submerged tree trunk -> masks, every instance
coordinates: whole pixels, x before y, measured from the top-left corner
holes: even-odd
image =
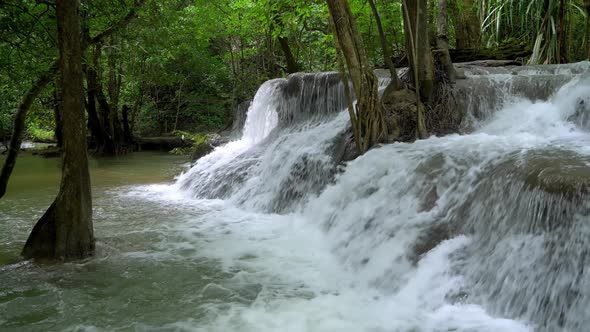
[[[390,72],[391,78],[390,88],[396,90],[401,89],[401,83],[397,73],[396,69],[392,60],[392,55],[391,50],[384,31],[379,13],[374,0],[368,0],[374,15],[378,30],[383,53],[384,61],[386,65]]]
[[[58,41],[60,53],[61,89],[62,94],[61,107],[63,122],[64,153],[62,167],[62,176],[60,190],[54,202],[36,224],[25,245],[22,254],[28,258],[58,260],[66,260],[79,259],[94,255],[95,241],[93,233],[91,192],[86,145],[86,132],[84,110],[84,99],[81,34],[80,18],[78,14],[79,6],[79,0],[56,0],[56,13],[58,25]]]
[[[356,110],[349,110],[359,153],[363,153],[383,139],[386,134],[387,129],[384,119],[382,106],[378,97],[378,82],[376,77],[369,65],[361,40],[348,4],[346,0],[327,0],[328,7],[330,12],[337,42],[344,56],[352,83],[357,99],[357,105]],[[348,79],[344,74],[342,78],[347,87]]]
[[[438,6],[437,25],[436,23],[437,31],[437,39],[436,41],[441,63],[447,76],[450,81],[454,81],[456,75],[455,71],[449,51],[448,26],[447,0],[438,0]]]

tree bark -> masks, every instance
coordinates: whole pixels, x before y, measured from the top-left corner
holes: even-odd
[[[110,46],[108,50],[107,62],[109,70],[108,75],[107,90],[109,98],[109,106],[111,114],[110,117],[115,134],[115,140],[119,142],[119,143],[123,141],[123,137],[121,123],[119,120],[119,99],[121,87],[122,77],[120,69],[117,65],[117,56],[116,49],[117,39],[113,36],[110,37]]]
[[[410,65],[410,71],[413,83],[419,92],[420,98],[422,102],[429,102],[431,98],[433,89],[434,67],[433,60],[428,35],[428,25],[427,0],[403,0],[404,13],[404,24],[406,36],[406,48]]]
[[[101,88],[99,74],[98,75],[99,61],[102,52],[102,48],[101,44],[97,44],[94,50],[91,64],[87,66],[86,74],[88,98],[87,109],[90,131],[95,144],[95,149],[97,153],[108,155],[115,155],[117,148],[110,129],[110,120],[108,107],[105,113],[104,106],[96,107],[107,103]]]
[[[174,125],[173,132],[176,132],[177,131],[179,119],[180,111],[182,103],[182,90],[184,82],[185,81],[182,81],[179,88],[177,98],[177,106]]]
[[[329,10],[338,44],[342,50],[357,99],[356,113],[350,109],[351,121],[354,127],[355,137],[360,153],[364,153],[386,136],[387,128],[384,121],[382,106],[378,97],[378,80],[369,66],[359,33],[357,29],[349,6],[346,0],[327,0]],[[343,75],[343,80],[347,86],[348,79]]]
[[[413,1],[404,0],[402,4],[404,12],[404,27],[406,35],[406,48],[410,66],[410,73],[416,92],[416,136],[419,138],[426,138],[428,134],[426,127],[424,109],[423,103],[430,102],[433,90],[434,67],[432,55],[428,41],[427,0],[419,0]]]
[[[437,30],[437,47],[440,53],[441,64],[447,76],[450,81],[455,81],[456,74],[449,51],[448,28],[447,0],[438,0]]]
[[[378,30],[381,44],[383,52],[384,61],[386,65],[390,72],[391,78],[391,82],[390,84],[392,89],[397,90],[401,88],[401,83],[396,70],[395,66],[392,60],[392,55],[390,47],[385,34],[383,28],[380,16],[374,0],[368,0],[374,15]]]
[[[81,29],[79,13],[79,0],[56,0],[56,12],[58,28],[58,41],[60,53],[59,65],[61,74],[61,88],[62,94],[61,107],[63,123],[64,152],[62,166],[62,178],[59,192],[54,202],[34,227],[24,247],[22,254],[27,258],[57,260],[81,259],[94,254],[95,242],[93,232],[91,190],[87,156],[82,60]]]
[[[291,73],[295,73],[299,71],[299,66],[294,56],[290,47],[289,42],[287,37],[283,37],[279,36],[278,39],[280,45],[287,62],[287,72],[291,74]]]
[[[59,105],[60,101],[59,83],[54,81],[53,98],[53,103],[54,113],[55,125],[54,132],[57,143],[57,146],[60,150],[63,146],[63,124]]]
[[[558,63],[568,63],[569,61],[568,49],[567,40],[567,16],[566,12],[567,6],[567,0],[560,0],[558,14],[558,20],[557,43],[558,53],[556,59]]]
[[[463,9],[460,14],[456,2],[457,0],[451,0],[450,5],[453,7],[456,36],[456,46],[460,49],[479,49],[481,42],[481,27],[479,18],[474,11],[474,5],[473,0],[463,0]]]
[[[127,105],[123,105],[122,110],[122,120],[124,139],[127,144],[131,144],[133,140],[129,122],[129,106]]]

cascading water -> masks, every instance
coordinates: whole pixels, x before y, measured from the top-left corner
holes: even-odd
[[[338,73],[292,75],[289,79],[277,79],[264,83],[257,93],[250,107],[241,139],[218,148],[209,155],[201,159],[185,174],[181,175],[177,185],[182,189],[189,190],[194,196],[202,198],[229,198],[240,205],[271,212],[281,212],[291,209],[310,193],[318,193],[331,179],[344,152],[343,144],[348,123],[343,89]]]
[[[478,97],[467,100],[469,134],[430,138],[410,144],[399,143],[376,148],[339,169],[346,145],[348,116],[337,74],[300,75],[263,84],[249,110],[242,138],[216,149],[179,178],[176,187],[198,198],[223,198],[230,207],[213,211],[206,218],[223,221],[218,237],[202,255],[219,258],[229,271],[240,271],[239,283],[259,286],[255,302],[248,305],[236,304],[228,310],[212,305],[213,320],[204,330],[363,331],[583,331],[590,325],[590,275],[588,271],[590,240],[590,137],[588,124],[590,96],[589,63],[535,70],[524,68],[509,73],[468,71],[468,78],[458,86],[464,94]],[[227,214],[241,215],[228,222]]]

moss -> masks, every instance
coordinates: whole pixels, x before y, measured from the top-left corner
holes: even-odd
[[[182,137],[186,140],[189,140],[193,142],[191,147],[183,148],[176,148],[169,152],[176,155],[190,155],[191,160],[194,161],[198,159],[212,151],[213,147],[210,143],[207,135],[202,133],[190,133],[182,131],[177,131],[173,133],[178,137]]]

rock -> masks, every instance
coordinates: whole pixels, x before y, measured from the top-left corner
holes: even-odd
[[[220,134],[216,133],[206,134],[206,142],[213,147],[215,147],[228,143],[229,140],[227,136],[221,136]]]
[[[199,140],[195,142],[191,149],[190,157],[193,162],[197,160],[211,152],[214,148],[214,146],[213,145],[209,143],[208,139],[206,137],[201,140]]]
[[[408,256],[408,258],[415,266],[423,256],[442,242],[450,238],[451,236],[448,225],[443,223],[438,223],[429,226],[422,231],[415,242],[411,251]]]
[[[385,142],[390,143],[397,141],[411,142],[415,140],[417,136],[416,132],[417,124],[417,115],[416,96],[415,92],[408,89],[403,89],[395,91],[386,89],[383,95],[382,100],[384,108],[384,114],[388,129],[388,136]]]
[[[590,160],[584,160],[574,152],[568,151],[555,151],[542,154],[532,153],[527,159],[526,163],[523,168],[525,183],[529,189],[539,189],[550,194],[558,195],[568,200],[583,200],[590,192],[590,169],[589,164]]]

